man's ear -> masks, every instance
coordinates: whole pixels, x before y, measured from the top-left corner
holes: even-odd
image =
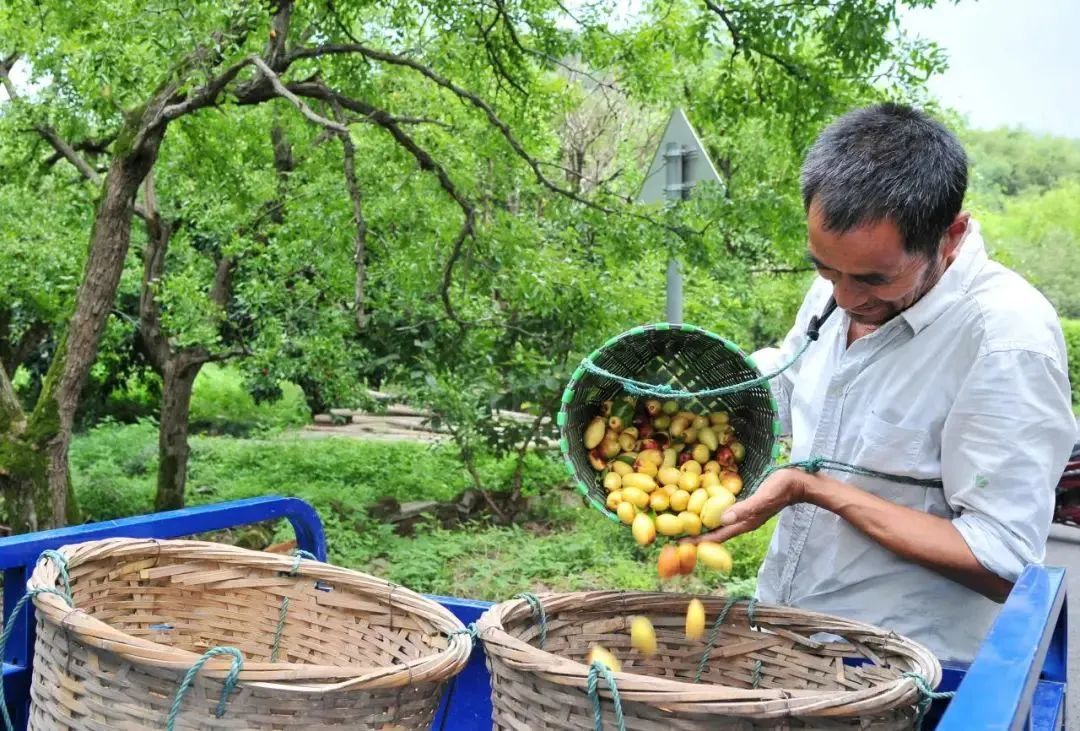
[[[970,213],[966,212],[960,212],[946,230],[940,252],[942,257],[947,263],[951,263],[958,253],[959,247],[962,240],[967,231],[970,218]]]

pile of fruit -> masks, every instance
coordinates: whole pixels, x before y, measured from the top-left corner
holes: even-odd
[[[658,646],[655,630],[650,620],[643,616],[636,616],[631,619],[630,632],[631,646],[643,655],[649,657],[656,654]],[[705,607],[699,599],[694,598],[689,602],[685,625],[685,632],[688,639],[699,640],[705,635]],[[615,672],[621,672],[621,663],[613,654],[601,645],[593,645],[586,660],[588,664],[598,661]]]
[[[631,527],[635,540],[644,547],[652,543],[658,534],[670,537],[693,536],[722,526],[722,517],[744,487],[739,471],[746,453],[725,410],[704,414],[683,409],[677,401],[623,398],[603,403],[602,411],[585,428],[583,438],[590,462],[607,492],[606,507]],[[705,564],[730,571],[730,557],[721,545],[703,542],[696,547],[691,543],[665,547],[661,554],[659,569],[662,578],[691,571],[699,556]]]

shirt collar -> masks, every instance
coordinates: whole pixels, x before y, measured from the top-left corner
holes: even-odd
[[[971,218],[960,245],[959,254],[932,289],[914,304],[902,312],[901,316],[917,334],[927,327],[965,294],[975,277],[982,269],[988,259],[978,222]]]

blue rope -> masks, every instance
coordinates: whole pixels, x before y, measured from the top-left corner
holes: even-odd
[[[763,385],[781,374],[794,365],[813,341],[808,337],[799,350],[789,361],[773,372],[750,380],[726,386],[696,391],[678,389],[666,384],[653,384],[617,375],[604,369],[587,357],[581,363],[583,369],[595,375],[612,380],[622,385],[625,391],[636,396],[656,397],[668,399],[685,399],[722,397]]]
[[[278,622],[273,639],[270,660],[271,663],[276,663],[280,648],[281,639],[286,622],[290,601],[289,597],[285,596],[282,600],[279,610],[279,615]],[[306,559],[314,561],[318,559],[310,552],[300,549],[293,551],[294,561],[290,572],[290,576],[297,576],[299,571],[301,559]]]
[[[514,596],[515,599],[523,599],[529,603],[532,610],[533,616],[538,617],[540,624],[540,639],[539,646],[543,650],[546,642],[547,626],[547,620],[546,613],[543,606],[538,597],[531,593],[527,592],[523,592]]]
[[[933,701],[947,699],[954,697],[955,691],[943,692],[937,692],[932,689],[926,679],[918,673],[912,672],[902,673],[902,677],[909,678],[913,681],[920,694],[916,719],[916,728],[921,728],[922,723]]]
[[[178,716],[184,699],[195,678],[206,662],[216,656],[225,654],[230,655],[233,659],[230,670],[224,681],[222,692],[215,713],[216,718],[221,718],[224,714],[228,698],[238,684],[238,678],[243,666],[243,657],[240,651],[233,647],[220,646],[212,648],[202,655],[189,669],[185,675],[176,693],[166,721],[166,731],[173,731]]]
[[[603,731],[602,707],[598,684],[599,676],[603,675],[611,696],[615,714],[616,724],[618,731],[625,731],[625,720],[621,704],[621,700],[612,670],[600,661],[593,661],[590,666],[587,682],[587,691],[593,706],[595,731]]]

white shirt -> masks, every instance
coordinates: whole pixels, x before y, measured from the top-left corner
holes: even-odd
[[[783,430],[792,436],[792,460],[821,456],[885,473],[942,479],[945,489],[917,487],[835,472],[830,475],[898,504],[950,519],[983,567],[1007,580],[1015,580],[1026,564],[1042,562],[1051,521],[1055,487],[1076,436],[1062,331],[1052,306],[1020,276],[989,260],[976,223],[972,220],[957,257],[929,293],[880,328],[847,346],[849,318],[838,308],[797,364],[771,382],[778,402]],[[970,661],[996,616],[998,604],[938,574],[896,556],[832,513],[805,503],[784,509],[757,581],[761,601],[791,605],[865,621],[920,641],[942,659]],[[809,317],[820,313],[831,293],[831,284],[820,278],[808,293],[778,356],[785,363],[803,342]]]

